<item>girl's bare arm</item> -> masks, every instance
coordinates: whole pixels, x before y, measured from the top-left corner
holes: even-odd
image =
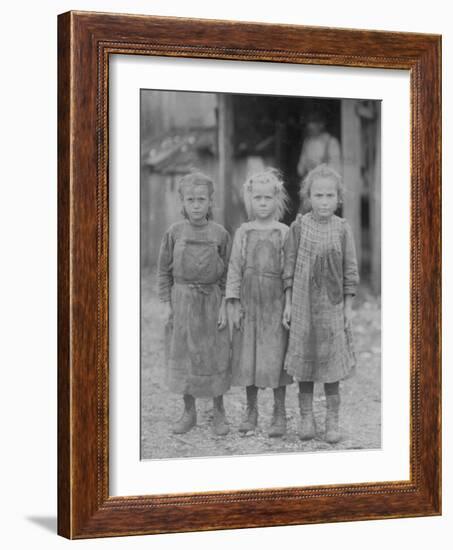
[[[173,249],[174,245],[173,238],[170,231],[167,231],[162,240],[159,253],[158,266],[158,289],[159,299],[163,302],[171,302],[171,291],[173,284],[173,274],[172,270],[173,256]]]
[[[291,314],[292,289],[291,287],[290,287],[285,290],[285,305],[283,313],[282,323],[285,329],[290,330]]]
[[[353,314],[352,305],[354,297],[353,295],[349,294],[344,296],[344,313],[345,323],[348,324],[352,321]]]
[[[227,323],[226,301],[226,300],[224,296],[223,295],[219,309],[217,326],[219,330],[223,330],[226,327]]]

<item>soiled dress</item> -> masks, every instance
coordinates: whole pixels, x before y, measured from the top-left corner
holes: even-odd
[[[344,295],[354,295],[359,281],[355,248],[351,228],[346,220],[334,215],[327,220],[317,219],[312,211],[303,216],[299,215],[291,226],[285,249],[284,288],[292,287],[291,328],[285,366],[286,371],[299,381],[328,382],[336,382],[352,375],[356,362],[350,326],[345,326],[344,315]]]
[[[226,275],[231,244],[228,232],[221,226],[211,221],[202,226],[194,226],[187,220],[173,224],[163,237],[159,257],[158,282],[160,299],[165,302],[171,301],[173,314],[166,328],[166,380],[170,391],[181,394],[188,394],[198,397],[215,397],[223,394],[230,388],[231,380],[230,345],[228,329],[219,330],[217,326],[219,310],[225,289]]]
[[[234,330],[232,363],[233,375],[232,384],[238,386],[254,385],[263,388],[275,388],[292,382],[292,378],[284,372],[283,367],[288,335],[282,324],[282,317],[284,305],[284,295],[282,275],[283,271],[283,247],[288,231],[288,226],[277,222],[263,229],[254,222],[242,224],[235,235],[228,273],[226,295],[227,299],[233,298],[240,299],[242,311],[242,330]]]

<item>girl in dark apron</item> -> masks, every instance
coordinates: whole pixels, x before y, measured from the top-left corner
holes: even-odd
[[[179,434],[187,432],[195,426],[197,421],[195,398],[213,398],[214,411],[213,428],[214,435],[225,436],[229,430],[223,403],[223,395],[231,386],[230,347],[224,294],[227,268],[230,250],[230,236],[222,226],[211,221],[213,182],[202,173],[192,173],[182,178],[179,185],[179,192],[182,204],[182,212],[185,219],[172,225],[163,237],[160,251],[158,277],[160,299],[164,302],[166,310],[166,379],[170,391],[183,395],[184,409],[182,416],[173,426],[173,432]]]

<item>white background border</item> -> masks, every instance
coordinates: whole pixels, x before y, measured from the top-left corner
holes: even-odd
[[[110,55],[110,283],[110,482],[112,495],[127,495],[279,487],[358,482],[401,480],[409,478],[409,143],[410,104],[408,71],[397,71],[306,66],[285,64]],[[382,254],[383,446],[377,451],[298,453],[279,455],[139,461],[140,374],[139,293],[139,89],[187,90],[277,94],[299,96],[351,97],[382,99]]]

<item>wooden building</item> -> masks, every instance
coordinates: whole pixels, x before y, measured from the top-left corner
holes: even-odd
[[[145,91],[142,96],[141,119],[141,258],[143,267],[152,267],[156,265],[160,240],[166,228],[180,217],[179,199],[176,190],[178,178],[192,169],[201,170],[212,177],[216,186],[214,217],[232,233],[246,218],[241,196],[241,187],[247,175],[266,166],[273,166],[281,170],[291,199],[291,208],[284,220],[289,225],[299,210],[298,194],[300,182],[297,165],[304,137],[304,121],[314,109],[322,111],[328,132],[341,143],[341,164],[347,195],[342,213],[351,224],[355,237],[362,278],[376,293],[380,293],[381,273],[380,248],[381,244],[380,167],[380,103],[354,100],[298,98],[282,96]]]

